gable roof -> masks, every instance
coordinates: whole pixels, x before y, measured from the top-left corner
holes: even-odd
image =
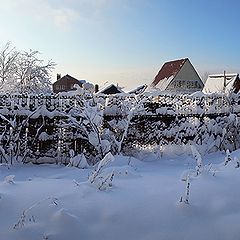
[[[109,84],[111,85],[106,86],[102,89],[100,89],[98,93],[103,94],[111,94],[124,93],[124,91],[120,88],[117,86],[113,84]]]
[[[226,81],[224,85],[224,74],[215,74],[209,75],[204,86],[203,92],[207,93],[214,92],[223,92],[227,91],[228,92],[232,91],[236,92],[236,90],[239,91],[239,84],[237,84],[237,81],[239,81],[239,74],[235,73],[230,73],[232,74],[225,74]]]
[[[170,82],[177,74],[188,59],[189,58],[185,58],[183,59],[182,59],[166,62],[162,67],[154,79],[151,85],[151,87],[155,87],[159,84],[161,84],[168,85]]]
[[[145,83],[144,85],[142,85],[128,92],[130,94],[137,94],[135,95],[143,93],[147,88],[148,87]]]
[[[66,74],[66,75],[62,77],[52,84],[59,83],[61,83],[63,81],[67,81],[65,80],[69,81],[70,81],[70,80],[80,84],[83,84],[87,82],[84,80],[79,80],[73,77],[68,74]]]

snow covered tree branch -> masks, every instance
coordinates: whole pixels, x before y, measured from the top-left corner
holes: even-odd
[[[89,177],[89,182],[94,185],[100,190],[106,190],[107,188],[112,186],[112,183],[114,175],[114,170],[113,170],[109,173],[104,173],[104,169],[109,163],[114,161],[114,158],[112,154],[110,153],[109,153],[98,163],[96,168]]]
[[[50,92],[52,83],[51,84],[50,78],[50,74],[53,69],[54,69],[55,65],[55,63],[50,60],[46,63],[38,57],[39,53],[38,51],[34,51],[30,50],[31,51],[27,52],[20,53],[18,58],[17,65],[17,70],[16,74],[17,80],[20,84],[21,90],[21,92],[39,93],[43,93]]]
[[[3,46],[3,47],[0,52],[0,84],[1,89],[5,88],[9,88],[13,84],[14,78],[16,77],[15,73],[16,75],[17,60],[19,55],[19,51],[16,50],[15,47],[12,47],[10,41]]]
[[[39,58],[39,52],[31,50],[28,52],[23,52],[16,50],[16,48],[11,46],[11,42],[7,42],[0,51],[0,90],[4,91],[5,90],[12,92],[37,93],[45,93],[51,91],[51,83],[50,79],[51,75],[51,72],[54,68],[56,64],[51,60],[50,60],[45,63],[42,59]]]

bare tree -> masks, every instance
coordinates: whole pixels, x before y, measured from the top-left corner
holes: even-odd
[[[16,74],[17,76],[17,80],[20,84],[20,91],[23,92],[40,93],[50,91],[52,85],[50,79],[51,72],[54,68],[55,67],[55,63],[54,62],[50,60],[46,63],[38,57],[39,53],[38,51],[34,51],[30,50],[31,51],[27,52],[20,53],[18,58],[17,65],[17,70]]]
[[[1,87],[3,87],[6,83],[7,85],[9,80],[10,81],[14,79],[16,71],[16,65],[19,54],[19,52],[14,48],[16,47],[12,47],[10,42],[7,42],[0,51],[0,79]]]
[[[12,47],[11,43],[9,42],[4,45],[0,51],[0,90],[16,91],[15,90],[22,92],[40,93],[50,91],[51,87],[50,75],[52,70],[56,66],[54,62],[50,60],[46,63],[39,58],[39,52],[30,50],[29,52],[23,52],[17,51],[15,47]]]

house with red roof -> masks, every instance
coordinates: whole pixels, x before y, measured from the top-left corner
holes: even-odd
[[[185,92],[190,93],[198,91],[202,91],[204,85],[200,77],[188,58],[184,58],[186,59],[182,59],[166,62],[162,67],[152,82],[150,87],[153,88],[157,89],[161,91],[166,91]]]

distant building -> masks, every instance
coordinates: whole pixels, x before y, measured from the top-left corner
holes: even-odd
[[[62,77],[58,74],[57,77],[57,81],[53,83],[53,92],[56,93],[62,92],[66,92],[74,90],[77,90],[74,87],[75,84],[79,85],[81,88],[83,84],[87,82],[84,80],[79,80],[69,75],[68,74]]]
[[[238,93],[240,89],[240,83],[239,74],[235,73],[230,74],[222,73],[224,74],[219,74],[209,75],[204,86],[203,91],[204,93],[223,92],[221,93],[230,92]]]
[[[168,62],[165,63],[160,70],[154,79],[150,87],[153,88],[159,89],[161,91],[166,91],[185,92],[189,92],[202,91],[204,85],[201,79],[195,69],[187,57],[184,59],[176,60]]]
[[[142,85],[128,92],[130,94],[136,94],[137,95],[142,93],[146,90],[148,86],[145,84],[146,85]]]
[[[104,94],[108,95],[113,94],[123,93],[122,89],[120,87],[113,84],[112,84],[110,85],[109,85],[99,90],[98,94],[101,93],[99,94]]]

